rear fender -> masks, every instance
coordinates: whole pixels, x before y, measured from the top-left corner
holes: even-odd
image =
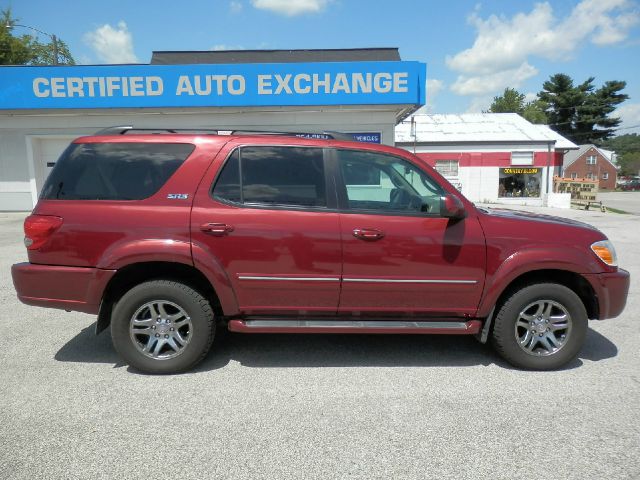
[[[192,251],[193,265],[206,276],[213,286],[216,292],[225,316],[231,316],[239,314],[239,308],[235,293],[226,271],[214,255],[213,256],[196,243],[192,243]]]
[[[180,263],[195,267],[204,275],[211,284],[217,296],[225,315],[233,315],[238,313],[237,301],[230,282],[223,268],[217,260],[197,246],[193,244],[193,256],[191,244],[186,241],[166,239],[146,239],[133,242],[114,244],[107,250],[99,262],[98,268],[112,270],[117,270],[136,263],[157,262]]]
[[[193,265],[191,255],[190,244],[186,241],[166,239],[146,239],[127,242],[119,242],[112,245],[105,251],[98,264],[98,268],[116,270],[135,263],[154,262],[164,262],[181,263]]]

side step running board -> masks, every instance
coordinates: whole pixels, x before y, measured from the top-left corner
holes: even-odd
[[[249,320],[235,319],[228,322],[229,331],[247,333],[324,333],[383,334],[477,334],[483,325],[481,320],[472,320],[464,322],[446,321],[384,321],[374,320],[370,321],[328,320]]]

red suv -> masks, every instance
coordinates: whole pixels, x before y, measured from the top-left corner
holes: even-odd
[[[623,312],[629,285],[629,273],[618,268],[614,247],[600,231],[582,223],[547,216],[475,207],[433,169],[409,152],[391,147],[331,139],[319,140],[281,134],[137,131],[123,126],[75,140],[62,155],[43,187],[39,202],[24,224],[29,262],[13,265],[12,276],[20,300],[26,304],[98,314],[98,333],[110,325],[115,348],[131,366],[150,373],[173,373],[191,368],[207,355],[217,327],[246,333],[288,333],[475,334],[483,342],[490,338],[501,356],[517,367],[543,370],[561,367],[576,355],[584,342],[588,319],[612,318]]]

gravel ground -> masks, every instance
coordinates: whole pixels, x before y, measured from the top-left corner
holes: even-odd
[[[640,217],[596,212],[532,209],[584,220],[601,228],[616,244],[621,265],[632,272],[631,291],[626,311],[618,319],[591,323],[586,344],[578,358],[564,371],[541,373],[516,371],[503,362],[488,348],[467,337],[367,336],[219,335],[209,356],[196,371],[178,376],[155,377],[138,374],[121,364],[106,335],[93,336],[94,317],[88,315],[28,307],[17,302],[9,273],[10,264],[27,258],[21,242],[21,214],[0,214],[0,327],[3,341],[0,357],[0,479],[112,479],[116,478],[245,479],[273,478],[364,479],[468,479],[475,478],[640,479],[640,362],[638,310],[640,306],[640,259],[637,248]]]

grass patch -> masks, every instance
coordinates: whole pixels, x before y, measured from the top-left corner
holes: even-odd
[[[605,207],[607,211],[608,212],[628,215],[629,213],[629,212],[622,210],[610,207]]]

